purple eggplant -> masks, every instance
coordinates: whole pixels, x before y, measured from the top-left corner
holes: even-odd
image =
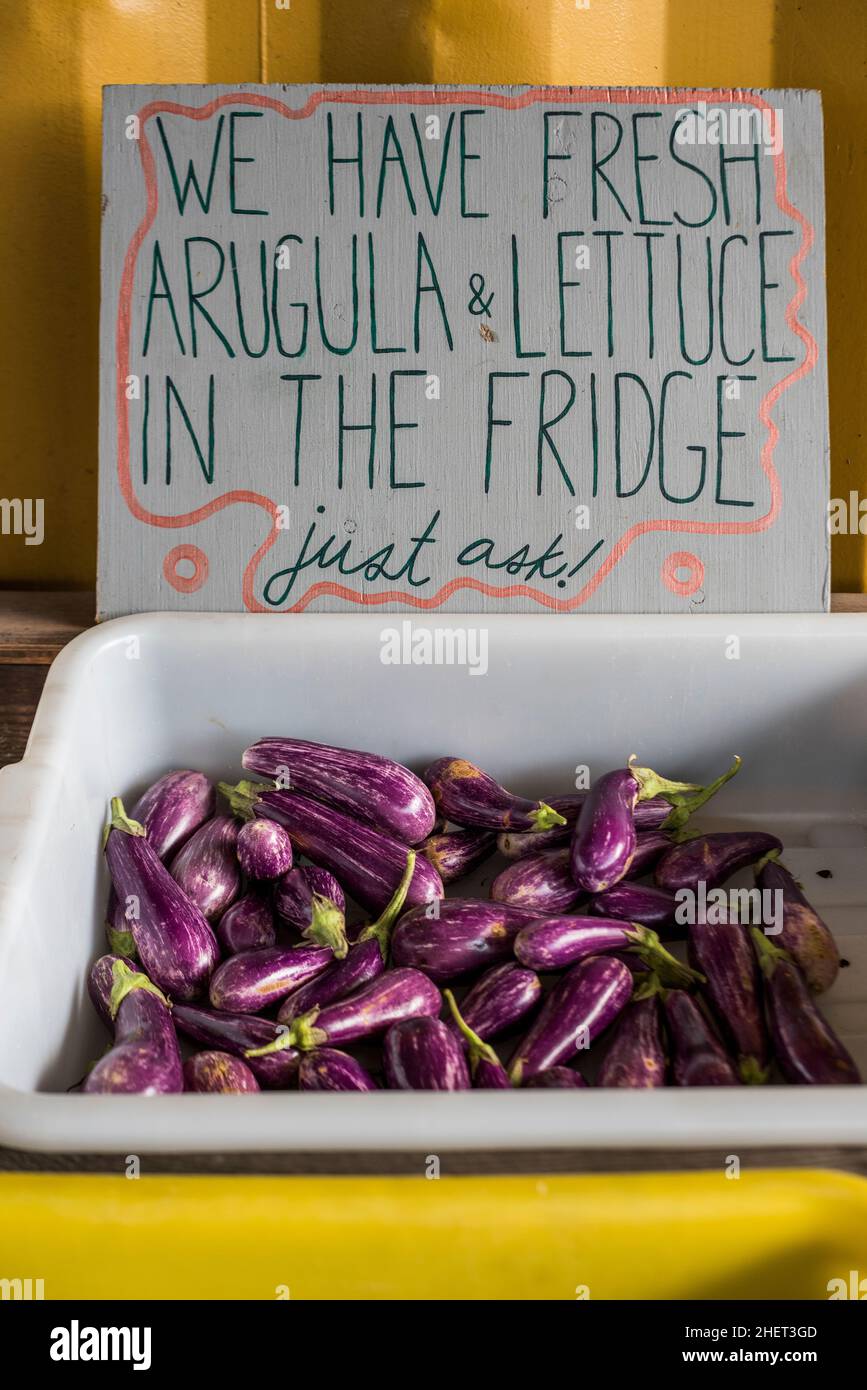
[[[345,898],[340,885],[330,872],[312,865],[305,865],[291,869],[280,878],[275,888],[274,903],[278,916],[298,930],[309,942],[330,946],[338,959],[345,957],[347,949],[345,921]]]
[[[511,957],[514,938],[521,929],[536,919],[535,914],[508,905],[471,899],[450,899],[440,904],[436,915],[429,915],[431,909],[417,907],[406,913],[398,923],[393,935],[392,958],[396,965],[422,969],[435,981],[448,981]]]
[[[636,847],[628,873],[628,879],[635,879],[650,873],[664,853],[673,846],[673,838],[669,833],[660,830],[637,833]]]
[[[222,915],[215,929],[216,936],[224,955],[229,956],[263,947],[275,946],[276,934],[272,910],[267,901],[256,893],[249,893],[233,903]]]
[[[469,1057],[469,1071],[474,1087],[480,1089],[509,1089],[511,1085],[508,1075],[495,1050],[474,1030],[468,1025],[457,1004],[451,991],[446,989],[443,993],[452,1015],[452,1021],[446,1026],[461,1039]]]
[[[516,796],[506,790],[490,776],[472,763],[460,758],[444,757],[430,764],[423,774],[424,780],[431,789],[437,809],[450,822],[462,826],[496,830],[542,831],[565,823],[565,817],[545,803]]]
[[[861,1077],[854,1060],[820,1012],[804,976],[785,951],[773,944],[759,928],[751,927],[751,933],[765,983],[765,995],[774,1056],[788,1082],[815,1085],[860,1084]]]
[[[236,852],[243,873],[252,880],[270,881],[277,879],[292,868],[293,854],[291,841],[285,829],[274,821],[258,818],[245,823],[237,833]]]
[[[120,798],[111,801],[111,818],[104,835],[104,850],[115,891],[120,900],[134,899],[138,915],[131,920],[131,928],[138,956],[147,975],[174,1000],[190,1000],[203,991],[219,959],[219,949],[213,933],[201,911],[187,896],[159,859],[149,842],[142,825],[127,818]]]
[[[581,1049],[588,1047],[613,1021],[625,1006],[632,993],[632,974],[623,962],[608,956],[596,956],[576,964],[559,982],[548,996],[538,1017],[516,1051],[509,1069],[512,1085],[524,1085],[534,1076],[566,1061]]]
[[[135,945],[131,929],[131,919],[137,909],[136,899],[132,898],[129,902],[119,899],[112,885],[110,890],[106,913],[105,929],[107,942],[111,953],[124,957],[133,957],[135,953]]]
[[[199,828],[186,842],[171,863],[171,874],[190,900],[199,908],[208,920],[217,920],[240,893],[241,877],[236,851],[238,826],[232,817],[216,816]]]
[[[759,972],[747,930],[738,923],[704,923],[690,924],[688,932],[688,952],[691,965],[705,977],[704,990],[721,1033],[737,1063],[739,1077],[744,1084],[762,1084],[767,1080],[769,1053]]]
[[[566,824],[542,832],[524,831],[505,831],[498,836],[497,845],[499,852],[508,859],[515,860],[569,844],[572,838],[573,829],[588,793],[581,792],[549,799],[548,804],[565,818]],[[661,797],[654,797],[637,803],[634,812],[634,823],[637,831],[649,832],[659,829],[672,813],[671,803]]]
[[[666,1079],[666,1057],[658,992],[655,983],[642,998],[644,986],[640,986],[615,1025],[611,1042],[597,1075],[596,1086],[606,1088],[651,1089],[664,1086]]]
[[[330,947],[304,946],[286,948],[275,946],[240,953],[225,960],[211,977],[209,992],[211,1006],[215,1009],[235,1013],[257,1013],[285,998],[289,993],[325,970],[335,959]]]
[[[775,851],[759,862],[755,870],[758,887],[763,891],[780,892],[784,916],[782,930],[775,938],[775,943],[789,954],[801,970],[811,990],[820,994],[832,985],[838,973],[840,961],[839,953],[831,931],[804,895],[798,882],[787,868],[777,860]]]
[[[638,884],[624,879],[612,887],[590,898],[588,906],[590,912],[602,916],[637,922],[653,928],[669,928],[675,924],[678,902],[674,895],[650,884]]]
[[[406,861],[406,845],[300,793],[264,788],[255,784],[241,782],[235,788],[220,784],[235,813],[247,817],[252,814],[274,819],[288,830],[297,849],[316,864],[336,874],[348,893],[369,911],[379,912],[387,905],[401,879]],[[442,882],[432,865],[423,856],[416,858],[414,874],[406,900],[412,905],[423,904],[444,896]]]
[[[672,987],[689,987],[700,980],[701,976],[680,963],[661,943],[658,936],[653,930],[638,923],[587,916],[563,916],[537,920],[520,930],[514,942],[514,951],[518,960],[531,969],[544,971],[559,970],[593,956],[624,952],[637,956],[645,967],[654,970],[662,981]]]
[[[185,843],[196,830],[214,815],[216,796],[214,785],[203,773],[191,770],[180,770],[168,773],[147,789],[132,808],[130,817],[144,826],[150,843],[158,857],[165,862]]]
[[[702,789],[695,784],[672,782],[659,776],[650,769],[634,767],[630,759],[630,766],[604,774],[590,789],[581,808],[571,844],[571,863],[573,878],[578,886],[591,893],[601,892],[618,882],[629,872],[638,845],[634,813],[639,800],[662,795],[673,802],[685,795],[699,793]]]
[[[493,1038],[513,1027],[537,1006],[541,997],[541,982],[535,972],[512,960],[487,970],[473,986],[464,998],[461,1011],[464,1020],[469,1027],[486,1039]]]
[[[782,844],[776,837],[765,832],[718,832],[695,836],[674,845],[663,856],[656,867],[655,882],[662,889],[674,893],[684,889],[697,893],[699,884],[703,883],[707,892],[720,885],[739,870],[759,860],[773,850],[782,851]]]
[[[267,1047],[283,1038],[285,1030],[272,1021],[250,1015],[240,1015],[189,1005],[175,1005],[172,1011],[173,1022],[180,1030],[195,1041],[209,1048],[228,1052],[245,1060],[261,1085],[271,1089],[285,1089],[297,1076],[299,1053],[284,1042],[261,1055],[248,1056],[248,1052]]]
[[[399,1090],[426,1090],[449,1091],[470,1089],[470,1079],[466,1059],[460,1043],[441,1021],[430,1016],[406,1019],[391,1026],[385,1037],[383,1052],[385,1074],[388,1088]]]
[[[496,834],[492,831],[471,828],[433,834],[425,840],[420,849],[439,874],[443,884],[449,884],[468,874],[487,859],[494,851],[496,844]]]
[[[109,953],[98,958],[91,968],[87,983],[88,993],[92,1003],[101,1020],[110,1031],[114,1031],[114,1021],[111,1010],[111,998],[114,981],[113,969],[115,962],[120,961],[130,973],[137,973],[139,968],[132,960],[115,953]]]
[[[192,1055],[183,1065],[184,1088],[189,1092],[216,1093],[247,1093],[258,1092],[260,1088],[252,1071],[241,1059],[226,1052],[206,1051]]]
[[[298,1086],[301,1091],[373,1091],[377,1089],[376,1083],[361,1063],[346,1053],[332,1048],[321,1047],[302,1055],[298,1071]]]
[[[573,879],[570,866],[570,852],[568,847],[522,858],[511,864],[496,877],[491,887],[491,899],[542,915],[553,915],[569,912],[584,895]]]
[[[279,786],[309,795],[392,836],[407,845],[417,845],[432,833],[436,817],[433,801],[424,782],[402,765],[381,755],[295,739],[264,738],[245,750],[241,763],[246,770],[277,780]]]
[[[82,1088],[88,1094],[103,1093],[153,1095],[183,1091],[182,1065],[169,1005],[164,995],[143,973],[127,967],[122,960],[114,960],[112,967],[112,987],[109,1005],[110,1016],[114,1021],[114,1046],[91,1068]]]
[[[706,1086],[734,1086],[740,1084],[736,1068],[716,1034],[709,1020],[696,1001],[682,989],[663,992],[663,1005],[671,1046],[673,1080],[675,1085],[687,1087]]]
[[[375,922],[362,926],[355,941],[344,958],[337,960],[325,971],[291,993],[280,1008],[278,1022],[287,1023],[313,1009],[334,1003],[369,984],[385,971],[390,949],[390,939],[394,924],[403,908],[407,891],[413,876],[416,854],[411,849],[407,854],[404,874],[390,903]]]
[[[442,1003],[439,991],[427,976],[414,969],[392,969],[383,973],[364,988],[339,1001],[295,1018],[283,1031],[280,1037],[261,1048],[255,1048],[244,1055],[252,1057],[262,1057],[285,1048],[296,1048],[305,1051],[325,1045],[340,1044],[381,1035],[393,1024],[412,1018],[438,1015]]]
[[[525,1088],[555,1088],[559,1089],[580,1088],[587,1088],[587,1082],[579,1072],[569,1067],[563,1066],[555,1066],[539,1073],[530,1078],[525,1084]]]

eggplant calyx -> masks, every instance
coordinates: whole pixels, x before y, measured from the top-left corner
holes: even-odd
[[[681,963],[663,946],[657,933],[651,929],[633,922],[630,929],[626,934],[631,943],[626,949],[640,958],[651,968],[661,986],[688,990],[699,984],[706,982],[704,975]]]
[[[534,831],[543,831],[567,824],[566,818],[545,802],[539,801],[535,810],[528,815],[532,823]]]
[[[110,923],[106,923],[106,936],[111,953],[122,956],[133,957],[136,951],[134,939],[131,932],[114,928]]]
[[[403,908],[414,874],[416,862],[416,854],[414,850],[409,850],[403,875],[391,899],[377,920],[367,925],[356,939],[359,944],[370,939],[376,939],[379,944],[383,962],[387,964],[390,936],[395,923]]]
[[[778,849],[772,849],[754,864],[754,874],[757,879],[762,871],[769,863],[777,863],[781,857],[782,851]]]
[[[341,960],[345,958],[348,952],[348,944],[345,931],[345,914],[326,896],[314,893],[311,905],[311,921],[304,934],[306,938],[322,946],[330,947],[336,959]]]
[[[750,932],[762,972],[768,979],[772,978],[778,964],[783,961],[791,961],[791,957],[786,951],[772,943],[761,928],[754,926],[750,926]]]
[[[762,1068],[755,1057],[750,1056],[741,1058],[738,1063],[738,1073],[744,1085],[763,1085],[767,1083],[769,1075],[769,1068]]]
[[[105,848],[111,830],[117,830],[135,837],[146,837],[147,832],[144,826],[128,817],[121,798],[113,797],[110,801],[110,807],[109,818],[103,832],[103,848]]]
[[[299,1016],[270,1042],[258,1048],[245,1049],[244,1056],[250,1058],[267,1056],[291,1048],[302,1050],[311,1050],[327,1041],[327,1035],[324,1030],[312,1026],[321,1009],[317,1006],[304,1014]]]
[[[684,794],[700,792],[704,789],[698,784],[672,781],[661,776],[652,769],[633,765],[637,754],[632,754],[628,760],[627,768],[638,785],[637,801],[643,801],[658,797],[662,797],[675,804],[675,800]]]
[[[674,831],[683,833],[683,828],[695,811],[708,802],[739,770],[742,764],[741,756],[735,755],[731,766],[723,774],[706,786],[698,789],[696,794],[677,797],[672,802],[673,808],[660,828],[666,831]]]
[[[444,989],[443,994],[448,1004],[455,1022],[462,1035],[469,1044],[471,1073],[475,1073],[479,1061],[484,1060],[493,1065],[500,1067],[501,1063],[493,1047],[485,1043],[481,1038],[466,1022],[460,1012],[451,989]]]
[[[112,986],[109,1002],[109,1011],[111,1018],[115,1019],[120,1006],[126,996],[136,989],[143,989],[155,995],[167,1008],[171,1007],[169,1001],[160,989],[142,972],[132,971],[119,959],[112,964]]]
[[[632,996],[632,1002],[637,1002],[657,996],[664,996],[664,988],[655,970],[651,969],[645,978],[640,981],[635,987]]]
[[[218,789],[228,802],[232,813],[242,819],[249,820],[255,817],[254,809],[262,792],[276,790],[276,782],[254,782],[250,780],[241,780],[234,786],[224,782],[218,782]]]

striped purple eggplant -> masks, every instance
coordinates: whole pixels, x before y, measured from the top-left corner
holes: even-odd
[[[94,963],[88,975],[87,986],[89,996],[95,1010],[104,1024],[112,1032],[114,1028],[114,1021],[111,1011],[111,996],[114,983],[113,967],[119,960],[130,973],[137,973],[139,968],[133,960],[115,953],[101,955]]]
[[[570,866],[570,851],[567,847],[524,857],[512,863],[495,878],[491,886],[491,899],[543,915],[552,915],[570,912],[584,895],[573,879]]]
[[[219,959],[219,947],[210,926],[197,906],[192,903],[155,853],[141,825],[127,817],[120,798],[111,801],[111,817],[104,833],[104,851],[115,892],[121,901],[135,900],[136,915],[130,923],[137,954],[147,975],[174,1000],[189,1000],[202,993]]]
[[[172,1018],[177,1028],[195,1041],[210,1049],[225,1051],[244,1060],[262,1086],[271,1089],[285,1089],[296,1079],[299,1060],[299,1053],[285,1044],[262,1055],[248,1056],[250,1050],[261,1049],[283,1038],[285,1030],[272,1021],[251,1015],[239,1015],[197,1006],[174,1004]]]
[[[461,1009],[462,1016],[468,1026],[487,1040],[506,1031],[523,1019],[537,1006],[541,998],[541,982],[534,971],[510,960],[485,972],[464,997]]]
[[[570,844],[575,824],[586,797],[586,791],[568,795],[550,798],[548,804],[565,818],[566,824],[542,832],[524,831],[504,831],[497,837],[497,848],[506,859],[514,860]],[[672,805],[660,796],[636,803],[633,817],[636,830],[643,833],[658,830],[672,813]]]
[[[271,789],[243,782],[234,788],[220,783],[220,789],[229,799],[234,813],[247,817],[253,814],[274,819],[288,830],[296,848],[320,867],[326,868],[336,875],[348,893],[369,911],[379,912],[387,905],[401,880],[406,862],[407,845],[301,793]],[[422,856],[418,856],[407,900],[413,907],[443,897],[442,882],[432,865]]]
[[[840,961],[839,952],[830,929],[808,901],[794,876],[778,859],[775,850],[756,865],[756,882],[761,891],[780,892],[783,909],[782,931],[775,937],[775,943],[789,954],[803,973],[809,987],[816,994],[828,989],[837,977]]]
[[[184,1089],[189,1092],[212,1093],[255,1093],[260,1089],[254,1074],[246,1063],[230,1053],[211,1050],[195,1054],[187,1059],[183,1066]]]
[[[433,1016],[406,1019],[391,1026],[385,1037],[383,1051],[384,1068],[388,1088],[398,1090],[428,1090],[445,1091],[470,1089],[470,1077],[464,1052],[460,1043],[441,1021]]]
[[[803,974],[785,951],[771,942],[760,928],[749,928],[764,979],[767,1010],[774,1055],[782,1073],[789,1082],[814,1085],[860,1084],[861,1077],[853,1058],[820,1012]]]
[[[292,844],[287,831],[275,822],[267,819],[257,818],[245,823],[237,832],[236,854],[242,871],[249,878],[254,880],[271,881],[279,878],[292,868],[293,858]]]
[[[427,976],[414,969],[393,969],[385,972],[364,988],[341,1000],[293,1019],[280,1036],[269,1044],[246,1053],[247,1057],[263,1057],[285,1048],[296,1048],[306,1051],[322,1046],[346,1043],[360,1039],[379,1036],[395,1023],[417,1017],[438,1015],[442,1003],[439,991]]]
[[[585,959],[602,954],[627,952],[638,957],[644,966],[655,971],[663,982],[672,987],[688,988],[699,981],[700,976],[682,964],[662,945],[655,931],[638,923],[605,918],[575,915],[540,919],[524,927],[515,938],[514,951],[518,960],[531,969],[545,971],[563,969]]]
[[[481,900],[450,899],[438,905],[438,911],[417,907],[406,913],[397,924],[392,940],[392,957],[395,964],[424,970],[435,981],[448,981],[511,957],[514,938],[521,929],[535,919],[535,915],[518,908]]]
[[[628,880],[622,880],[610,888],[589,898],[588,908],[591,913],[642,924],[654,928],[670,928],[675,925],[678,902],[673,894],[649,884],[638,884]]]
[[[450,1023],[446,1025],[461,1041],[466,1050],[469,1060],[469,1071],[474,1087],[478,1089],[509,1089],[511,1085],[508,1075],[495,1050],[469,1025],[459,1009],[451,991],[447,988],[443,993],[452,1015]]]
[[[666,1056],[657,984],[655,980],[648,986],[640,986],[616,1023],[611,1041],[597,1075],[596,1086],[606,1088],[651,1089],[664,1086],[666,1079]]]
[[[330,946],[338,960],[345,957],[347,949],[345,918],[345,897],[337,879],[327,870],[310,864],[290,869],[278,880],[274,893],[274,908],[283,920],[298,930],[304,938],[313,943]]]
[[[208,920],[217,920],[239,894],[241,883],[241,874],[236,852],[238,826],[232,817],[216,816],[199,828],[186,842],[171,862],[171,873],[190,901],[197,906]]]
[[[417,845],[432,833],[436,817],[433,800],[425,783],[404,766],[381,755],[295,739],[265,737],[244,751],[242,765],[247,770],[277,780],[281,787],[309,795],[392,836],[407,845]]]
[[[781,851],[782,845],[778,838],[765,832],[749,831],[717,832],[692,837],[674,845],[663,855],[656,867],[655,881],[658,886],[673,893],[686,889],[697,893],[699,884],[704,884],[707,892],[720,885],[739,870],[755,863],[772,850]]]
[[[740,1083],[735,1066],[715,1032],[709,1020],[695,999],[681,989],[663,992],[663,1006],[671,1047],[672,1077],[675,1085],[685,1087],[710,1086],[734,1086]]]
[[[496,834],[492,831],[471,828],[433,834],[426,839],[420,849],[439,874],[443,884],[449,884],[465,876],[489,858],[496,846]]]
[[[554,1066],[533,1076],[525,1084],[525,1088],[542,1089],[554,1088],[558,1089],[587,1088],[587,1082],[579,1072],[569,1067],[563,1066]]]
[[[760,976],[747,929],[738,923],[698,923],[690,924],[688,931],[688,951],[690,964],[705,977],[704,991],[720,1031],[736,1061],[740,1080],[745,1084],[764,1084],[768,1075],[769,1050]]]
[[[671,848],[674,842],[671,835],[664,831],[648,831],[637,834],[636,847],[627,876],[630,880],[639,878],[650,873],[664,853]]]
[[[267,900],[256,893],[248,893],[233,903],[222,915],[214,931],[224,955],[229,956],[263,947],[275,946],[276,932],[272,910]]]
[[[602,955],[583,960],[562,978],[548,996],[538,1017],[516,1051],[508,1071],[514,1085],[524,1085],[534,1076],[566,1061],[580,1050],[586,1048],[613,1022],[630,998],[633,986],[631,973],[625,964],[615,958]]]
[[[88,1095],[97,1093],[155,1095],[183,1091],[182,1065],[169,1005],[164,995],[143,973],[127,967],[122,960],[114,960],[112,967],[112,987],[108,1011],[114,1022],[114,1046],[91,1068],[82,1088]]]
[[[282,947],[276,946],[260,948],[231,956],[220,965],[211,978],[209,992],[211,1006],[215,1009],[240,1014],[257,1013],[282,1000],[292,991],[322,972],[334,961],[334,955],[329,947],[311,946]]]
[[[165,862],[183,845],[198,828],[214,816],[216,797],[214,785],[203,773],[191,770],[179,770],[168,773],[148,788],[133,806],[130,818],[144,825],[150,843],[158,857]]]
[[[321,1047],[302,1055],[298,1070],[298,1088],[303,1091],[373,1091],[377,1089],[376,1083],[361,1063],[347,1053],[331,1048]]]
[[[390,951],[390,940],[394,925],[403,908],[407,891],[413,876],[416,855],[414,851],[408,850],[403,877],[387,907],[376,921],[362,926],[354,943],[345,958],[337,960],[323,972],[291,993],[282,1005],[278,1014],[278,1022],[287,1023],[313,1009],[334,1003],[369,984],[385,971]]]
[[[424,780],[430,788],[438,811],[450,822],[457,825],[502,831],[507,829],[541,831],[565,824],[565,817],[544,802],[528,800],[508,792],[488,774],[463,758],[446,757],[435,760],[423,773]]]

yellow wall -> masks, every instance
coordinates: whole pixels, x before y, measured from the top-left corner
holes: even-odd
[[[20,538],[0,536],[0,582],[89,586],[95,573],[100,87],[105,83],[207,81],[441,81],[818,87],[823,91],[826,123],[827,246],[833,496],[845,496],[854,487],[867,497],[867,455],[860,409],[867,394],[867,348],[856,305],[865,292],[861,229],[867,218],[867,3],[856,0],[588,0],[489,0],[292,0],[285,10],[278,0],[0,0],[0,70],[5,98],[0,109],[0,176],[6,194],[0,228],[0,495],[46,499],[46,543],[26,548]],[[867,589],[867,537],[838,537],[834,543],[834,588]]]

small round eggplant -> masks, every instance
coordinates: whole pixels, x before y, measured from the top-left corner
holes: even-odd
[[[789,954],[801,970],[811,990],[820,994],[832,985],[839,971],[840,955],[831,931],[804,895],[797,881],[791,873],[776,857],[775,851],[759,862],[755,870],[758,887],[763,891],[780,892],[782,896],[783,914],[783,929],[775,938],[775,943]]]
[[[385,1037],[383,1052],[385,1074],[388,1088],[399,1090],[430,1090],[449,1091],[470,1089],[470,1079],[466,1059],[460,1043],[441,1021],[432,1016],[407,1019],[391,1026]]]
[[[739,870],[753,864],[773,850],[782,851],[782,844],[776,837],[764,832],[718,832],[692,837],[674,845],[662,857],[656,867],[655,882],[660,888],[673,893],[685,889],[695,892],[703,882],[707,891],[719,886]]]
[[[248,748],[242,758],[242,767],[261,776],[279,779],[280,785],[311,796],[388,833],[408,845],[417,845],[432,832],[436,815],[431,795],[422,781],[404,766],[381,755],[296,739],[265,738]]]
[[[583,896],[582,890],[575,885],[570,866],[570,852],[568,848],[548,851],[538,855],[524,857],[511,864],[494,879],[491,889],[491,899],[543,915],[552,915],[569,912]]]
[[[740,1082],[735,1067],[698,1003],[688,994],[681,990],[663,992],[663,1004],[672,1051],[672,1077],[675,1085],[686,1087],[711,1086],[736,1086]]]
[[[376,1083],[364,1067],[350,1055],[337,1049],[322,1047],[302,1055],[298,1071],[298,1086],[301,1091],[373,1091],[377,1089]]]
[[[134,900],[137,912],[130,925],[138,956],[147,975],[174,1000],[190,1000],[203,991],[219,959],[219,947],[210,926],[198,907],[191,902],[156,854],[140,824],[127,818],[119,797],[111,801],[111,817],[104,834],[104,850],[115,891],[120,901]]]
[[[240,1014],[255,1014],[285,998],[291,991],[327,969],[335,958],[329,947],[302,946],[285,948],[276,946],[260,948],[231,956],[220,965],[211,978],[209,992],[211,1006],[215,1009]]]
[[[688,952],[691,965],[705,976],[704,990],[719,1028],[736,1060],[740,1079],[745,1084],[763,1084],[768,1078],[769,1049],[759,972],[747,931],[738,923],[705,923],[690,924],[688,931]]]
[[[443,993],[452,1015],[452,1020],[447,1026],[462,1040],[469,1057],[469,1069],[475,1089],[509,1089],[511,1085],[508,1075],[493,1047],[486,1043],[478,1033],[470,1027],[459,1009],[451,991],[447,989]]]
[[[252,1071],[241,1059],[226,1052],[214,1051],[204,1051],[188,1058],[183,1066],[185,1090],[189,1092],[214,1093],[245,1093],[258,1092],[260,1088]]]
[[[433,834],[420,847],[421,851],[436,870],[444,884],[449,884],[465,876],[491,856],[496,846],[496,834],[492,831],[471,828]]]
[[[587,1082],[579,1072],[569,1067],[563,1066],[555,1066],[533,1076],[525,1083],[525,1088],[535,1088],[539,1089],[552,1088],[562,1089],[577,1088],[587,1088]]]
[[[782,1072],[789,1082],[814,1085],[860,1084],[861,1077],[854,1060],[820,1012],[802,973],[785,951],[774,945],[759,928],[751,927],[751,932],[764,979],[768,1017],[774,1054]]]
[[[275,946],[276,942],[276,933],[272,911],[267,901],[256,893],[248,893],[233,903],[222,915],[215,929],[216,935],[224,955],[229,956],[263,947]]]
[[[588,1047],[613,1021],[628,1002],[633,989],[631,972],[623,962],[608,956],[595,956],[576,965],[561,979],[549,995],[537,1019],[515,1053],[508,1072],[514,1085],[524,1085],[532,1077],[564,1062],[581,1049]]]
[[[590,912],[602,916],[637,922],[653,928],[669,928],[675,924],[678,902],[673,894],[649,884],[638,884],[623,879],[611,888],[591,897],[588,904]]]
[[[634,813],[638,801],[660,796],[675,802],[684,796],[703,790],[695,784],[673,782],[660,777],[650,769],[634,767],[630,758],[630,765],[603,775],[590,789],[580,811],[571,845],[571,867],[575,883],[587,892],[599,893],[621,880],[629,871],[637,847],[637,836]]]
[[[438,1015],[442,1003],[439,991],[426,975],[411,969],[393,969],[385,972],[364,988],[339,1001],[295,1018],[276,1039],[260,1048],[255,1048],[244,1054],[249,1057],[262,1057],[286,1048],[305,1050],[379,1036],[395,1023],[417,1017]]]
[[[245,1060],[261,1085],[273,1089],[283,1089],[290,1085],[297,1075],[299,1053],[283,1042],[279,1048],[273,1047],[262,1055],[248,1056],[249,1051],[264,1048],[283,1038],[285,1030],[272,1021],[250,1015],[240,1015],[189,1005],[175,1004],[172,1011],[173,1022],[186,1035],[209,1048],[228,1052]]]
[[[196,905],[208,920],[217,920],[240,893],[241,877],[236,851],[238,826],[232,817],[216,816],[199,828],[187,841],[172,861],[171,873],[190,901]]]
[[[535,919],[535,915],[518,908],[481,900],[450,899],[438,905],[438,912],[431,916],[426,908],[414,908],[403,916],[395,929],[392,946],[394,964],[423,970],[435,981],[448,981],[511,957],[513,939],[521,929]]]
[[[165,862],[183,845],[198,828],[214,816],[216,797],[214,785],[203,773],[191,770],[178,770],[166,774],[146,790],[132,808],[130,818],[144,825],[150,843],[158,857]]]
[[[140,970],[133,960],[115,953],[109,953],[98,958],[91,968],[88,977],[87,986],[90,999],[101,1020],[111,1032],[114,1028],[114,1021],[111,1009],[111,998],[114,981],[113,969],[116,962],[120,960],[129,972],[136,973]]]
[[[523,928],[515,938],[514,949],[517,959],[530,968],[543,971],[559,970],[593,956],[629,951],[638,957],[646,968],[653,969],[663,982],[673,987],[689,987],[702,977],[681,964],[661,943],[657,934],[651,929],[637,923],[597,917],[563,916],[537,920]]]
[[[109,1007],[115,1030],[114,1046],[91,1068],[82,1088],[88,1094],[99,1093],[153,1095],[183,1091],[182,1065],[169,1005],[161,991],[141,972],[127,967],[123,961],[115,960],[112,967],[112,988]]]
[[[430,764],[423,774],[424,780],[430,788],[438,811],[450,822],[461,826],[495,830],[543,831],[565,823],[565,817],[545,803],[516,796],[506,790],[483,770],[463,759],[445,756]]]
[[[536,973],[514,961],[508,961],[486,971],[473,986],[464,998],[461,1013],[467,1025],[486,1039],[495,1037],[511,1028],[535,1008],[541,999],[541,983]]]
[[[293,854],[291,841],[286,830],[275,822],[265,819],[257,818],[245,823],[237,833],[236,852],[241,869],[249,879],[271,881],[286,873],[292,868]]]
[[[612,1040],[597,1075],[596,1086],[606,1088],[650,1089],[664,1086],[666,1078],[666,1059],[658,994],[655,982],[641,997],[644,986],[640,986],[615,1025]]]
[[[337,958],[341,959],[346,955],[347,947],[345,923],[345,897],[339,884],[330,872],[312,865],[305,865],[292,869],[280,878],[275,888],[274,899],[275,910],[281,918],[295,928],[310,942],[330,946]]]

